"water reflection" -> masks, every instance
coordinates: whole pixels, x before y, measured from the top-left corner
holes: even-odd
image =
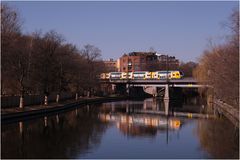
[[[171,111],[174,110],[183,111],[183,109],[199,111],[199,105],[192,105],[174,102],[166,102],[155,99],[144,99],[146,100],[132,101],[129,100],[125,101],[113,102],[76,108],[71,111],[64,113],[57,113],[51,116],[44,116],[40,118],[29,121],[23,121],[16,123],[1,125],[2,130],[1,134],[2,146],[1,153],[2,158],[238,158],[238,138],[233,137],[239,133],[228,122],[219,120],[199,119],[194,119],[171,117]],[[142,114],[136,114],[135,110],[151,110],[165,113],[170,116]]]
[[[94,112],[88,113],[87,108],[78,111],[78,116],[76,116],[75,112],[70,112],[50,117],[43,117],[42,119],[24,122],[17,123],[18,127],[16,128],[16,124],[2,125],[2,158],[76,158],[79,154],[83,154],[98,146],[101,141],[101,135],[106,131],[107,126],[102,123]],[[20,132],[20,137],[15,135]],[[18,133],[15,129],[19,129]]]
[[[147,115],[137,115],[117,114],[107,114],[101,113],[100,112],[99,117],[102,122],[111,122],[115,124],[120,131],[122,133],[127,136],[133,136],[131,137],[140,136],[156,136],[157,132],[164,132],[167,130],[178,130],[180,127],[181,123],[180,119],[176,118],[171,118],[155,116]]]
[[[211,157],[214,158],[224,158],[226,159],[230,157],[235,158],[239,158],[239,133],[237,128],[234,128],[234,126],[226,120],[220,119],[222,120],[202,121],[198,121],[197,126],[197,135],[201,143],[202,148],[212,155]],[[219,125],[219,121],[221,121],[221,125]]]

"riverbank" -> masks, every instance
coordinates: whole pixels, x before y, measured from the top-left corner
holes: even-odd
[[[18,107],[13,108],[1,109],[1,121],[5,123],[20,120],[22,120],[34,118],[44,115],[48,115],[57,112],[65,111],[71,109],[80,105],[84,105],[100,103],[114,101],[123,100],[127,98],[128,97],[94,97],[90,98],[82,98],[78,100],[69,100],[59,103],[51,103],[48,105],[37,105],[27,106],[22,109]]]

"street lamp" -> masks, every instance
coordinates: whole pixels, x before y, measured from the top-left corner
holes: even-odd
[[[169,66],[168,62],[168,54],[166,58],[167,58],[166,60],[166,64],[167,76],[167,85],[169,81],[168,76],[169,68],[168,64]]]

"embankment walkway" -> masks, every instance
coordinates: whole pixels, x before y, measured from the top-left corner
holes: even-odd
[[[55,103],[51,103],[48,105],[36,105],[26,106],[22,109],[17,107],[11,108],[1,109],[1,121],[4,122],[9,122],[20,119],[27,119],[33,117],[49,114],[58,111],[64,111],[70,109],[71,109],[80,105],[84,105],[98,103],[113,101],[122,100],[127,98],[125,97],[95,97],[91,98],[82,98],[78,100],[68,100],[63,102]]]

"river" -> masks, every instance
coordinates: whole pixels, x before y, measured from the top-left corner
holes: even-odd
[[[183,158],[239,158],[239,151],[238,130],[228,120],[224,119],[180,117],[176,117],[153,114],[136,114],[135,110],[140,110],[165,111],[165,105],[161,100],[148,99],[143,100],[129,100],[82,106],[77,107],[72,110],[34,119],[16,122],[1,125],[1,158],[98,158],[172,158],[176,159]],[[175,102],[169,106],[176,111],[184,110],[196,112],[205,113],[206,107],[194,101],[179,105]]]

